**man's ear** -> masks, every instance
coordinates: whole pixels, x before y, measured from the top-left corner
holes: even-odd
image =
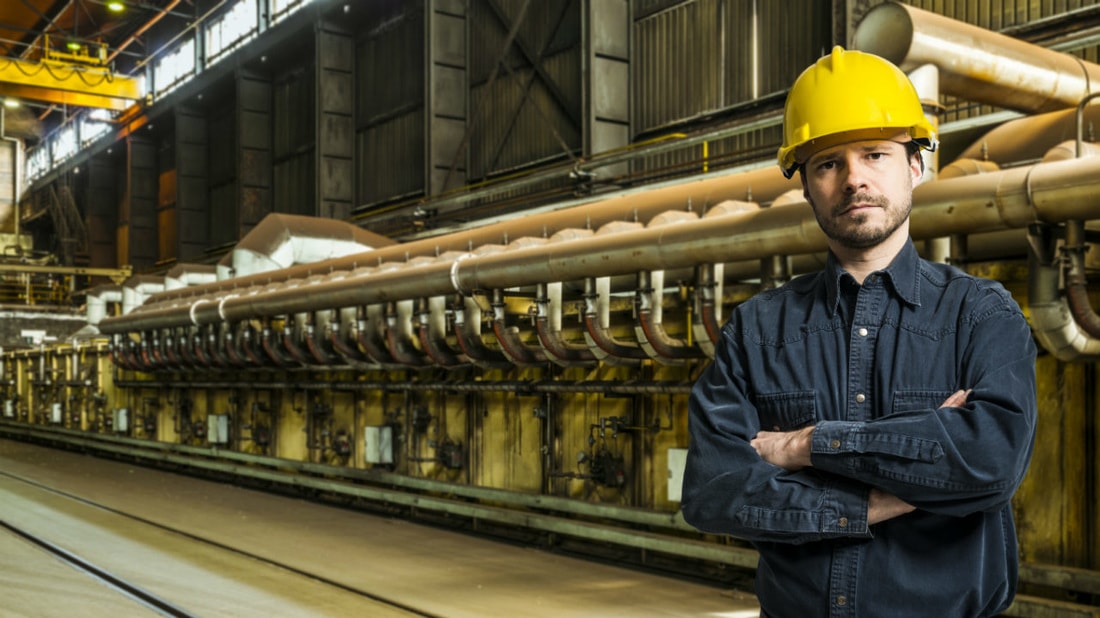
[[[803,191],[803,195],[806,201],[812,206],[812,202],[810,196],[803,166],[799,171],[799,177],[802,185]]]
[[[920,151],[919,150],[910,157],[910,165],[913,178],[913,185],[915,186],[920,183],[924,173],[924,161]]]

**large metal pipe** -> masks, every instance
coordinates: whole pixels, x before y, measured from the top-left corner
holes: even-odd
[[[940,71],[940,85],[943,93],[961,96],[967,100],[1030,113],[1046,112],[1073,107],[1087,95],[1100,88],[1100,66],[1060,52],[1050,50],[1004,35],[904,4],[892,1],[873,7],[861,21],[853,37],[853,47],[879,55],[893,62],[907,72],[926,64],[936,65]]]
[[[195,288],[166,291],[151,298],[149,305],[189,296],[195,293],[217,292],[307,277],[317,272],[350,271],[365,267],[377,267],[380,263],[404,261],[423,256],[433,257],[448,252],[464,253],[490,245],[506,245],[512,240],[523,237],[544,237],[566,229],[597,229],[610,223],[628,221],[644,222],[665,211],[676,208],[704,213],[723,201],[734,199],[767,203],[791,189],[800,189],[799,180],[786,180],[775,165],[752,170],[695,178],[660,187],[627,191],[561,210],[479,227],[472,230],[385,247],[308,264],[300,264],[264,273],[227,279]]]
[[[408,268],[371,272],[367,274],[346,273],[337,279],[317,279],[311,285],[273,290],[263,294],[241,294],[217,303],[206,302],[186,308],[149,306],[100,322],[104,333],[144,331],[196,323],[201,324],[279,316],[342,307],[374,304],[456,293],[468,295],[484,290],[498,290],[550,281],[579,281],[587,278],[762,258],[777,254],[789,255],[822,251],[827,242],[807,204],[784,206],[608,235],[533,246],[451,260],[438,260]],[[925,184],[915,189],[911,233],[916,241],[951,234],[965,234],[1023,227],[1034,222],[1062,222],[1075,219],[1087,220],[1100,217],[1100,159],[1089,158],[1054,162]]]

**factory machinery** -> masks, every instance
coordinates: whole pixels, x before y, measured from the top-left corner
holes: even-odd
[[[711,357],[731,307],[760,290],[822,266],[826,244],[799,186],[771,166],[710,174],[399,244],[342,221],[271,214],[215,266],[180,264],[164,275],[139,275],[88,291],[88,326],[68,342],[2,354],[0,367],[4,433],[346,501],[370,508],[600,552],[607,556],[721,576],[724,567],[754,568],[755,556],[745,543],[695,533],[678,516],[679,478],[688,441],[686,411],[691,383]],[[891,58],[911,74],[926,101],[951,95],[1017,112],[941,168],[931,159],[929,179],[915,190],[911,232],[923,254],[1004,282],[1025,310],[1039,344],[1040,428],[1032,472],[1017,497],[1025,591],[1047,594],[1046,603],[1091,615],[1100,596],[1100,513],[1095,505],[1097,431],[1092,362],[1100,353],[1100,319],[1090,306],[1094,233],[1089,222],[1100,219],[1100,162],[1093,134],[1100,66],[896,3],[873,9],[857,30],[853,46]]]

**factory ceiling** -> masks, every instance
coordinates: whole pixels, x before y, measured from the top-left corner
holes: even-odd
[[[6,106],[4,112],[4,134],[35,141],[80,108],[101,107],[118,110],[133,102],[130,76],[139,74],[141,65],[147,56],[193,22],[199,7],[196,0],[3,0],[0,4],[0,98],[18,100],[18,107]],[[48,70],[38,70],[43,63],[49,64]],[[72,75],[77,79],[62,79]]]

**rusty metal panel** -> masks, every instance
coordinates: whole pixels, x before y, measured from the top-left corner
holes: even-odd
[[[157,151],[155,143],[131,135],[127,142],[128,152],[128,169],[127,214],[123,220],[128,236],[128,252],[125,263],[139,268],[152,266],[157,260],[157,233],[156,206],[158,194]]]
[[[313,201],[316,205],[316,215],[324,217],[343,217],[342,213],[350,212],[354,196],[354,135],[353,131],[354,93],[354,39],[349,33],[341,31],[335,24],[326,24],[316,31],[317,43],[317,109],[316,122],[317,194]]]
[[[313,214],[313,196],[316,176],[312,153],[306,152],[277,162],[274,166],[273,200],[275,212],[294,214],[309,215]]]
[[[211,188],[210,197],[211,212],[208,234],[211,246],[217,246],[238,241],[238,194],[236,182],[232,182]]]
[[[351,159],[354,151],[354,146],[351,137],[354,133],[353,129],[354,125],[353,118],[347,115],[325,114],[320,118],[319,137],[319,145],[322,156],[332,156]]]
[[[233,180],[236,175],[237,132],[236,127],[236,117],[232,109],[219,108],[209,118],[209,142],[210,180],[211,184],[220,184]]]
[[[470,139],[470,176],[476,178],[545,160],[566,157],[565,151],[577,152],[581,144],[581,128],[572,121],[569,113],[580,109],[580,99],[561,102],[530,69],[517,69],[509,76],[500,78],[492,85],[475,86],[471,93],[471,117],[475,127]],[[577,48],[543,61],[545,69],[556,80],[580,80],[580,52]]]
[[[362,171],[358,177],[360,202],[364,204],[376,203],[385,199],[423,191],[423,168],[425,141],[423,140],[424,110],[420,108],[392,118],[387,122],[369,128],[358,133],[356,146],[359,153]]]
[[[288,67],[285,73],[276,75],[273,88],[273,140],[275,161],[312,147],[314,142],[316,128],[313,122],[302,121],[314,117],[316,104],[314,90],[314,71],[311,65],[307,67]]]
[[[239,231],[240,236],[271,212],[271,201],[273,132],[272,125],[273,108],[271,84],[267,77],[250,73],[244,70],[237,70],[236,77],[238,140],[238,181],[241,189]]]
[[[121,264],[115,247],[118,235],[117,210],[118,196],[116,188],[121,186],[117,179],[119,167],[117,160],[107,155],[100,155],[91,158],[87,166],[88,178],[84,202],[88,232],[89,265],[93,267],[115,267]]]
[[[158,262],[177,259],[177,248],[178,244],[177,231],[178,230],[176,210],[174,206],[157,210],[157,248]]]
[[[209,242],[207,234],[209,197],[207,192],[208,174],[207,121],[201,111],[181,106],[175,110],[176,189],[176,228],[177,254],[180,260],[189,260],[202,255]]]
[[[692,116],[701,110],[714,110],[724,106],[722,80],[725,71],[721,35],[721,11],[723,3],[719,0],[693,0],[636,21],[634,28],[635,131],[643,133],[678,120]],[[730,75],[731,79],[738,79],[738,75]]]
[[[830,4],[812,0],[786,0],[782,3],[768,2],[756,2],[759,40],[756,53],[757,66],[749,71],[755,76],[756,84],[752,98],[786,91],[804,69],[832,47],[832,17]],[[736,61],[738,50],[731,50],[730,62]],[[738,103],[749,99],[737,98],[732,101]],[[733,5],[742,4],[734,1]]]
[[[792,0],[779,3],[748,0],[692,0],[635,21],[635,69],[636,131],[646,133],[666,125],[754,100],[760,97],[785,90],[803,69],[831,45],[831,4],[809,0]]]
[[[357,115],[361,122],[375,124],[393,115],[396,111],[423,105],[425,88],[424,71],[425,62],[423,9],[418,7],[398,16],[368,33],[359,43],[356,52]]]
[[[537,3],[493,0],[478,0],[470,4],[470,56],[469,60],[470,102],[469,177],[478,178],[554,158],[568,158],[582,148],[581,72],[583,56],[580,32],[580,4],[561,0]]]
[[[425,188],[427,125],[426,111],[427,89],[425,30],[425,15],[423,2],[405,4],[406,9],[372,30],[360,40],[356,52],[356,73],[357,102],[355,148],[359,171],[355,179],[356,201],[357,205],[370,205],[400,196],[423,192]],[[463,103],[465,99],[465,85],[464,80],[457,93]]]
[[[272,133],[270,124],[271,120],[269,112],[242,109],[240,113],[240,144],[243,149],[257,149],[270,150],[272,143]]]

